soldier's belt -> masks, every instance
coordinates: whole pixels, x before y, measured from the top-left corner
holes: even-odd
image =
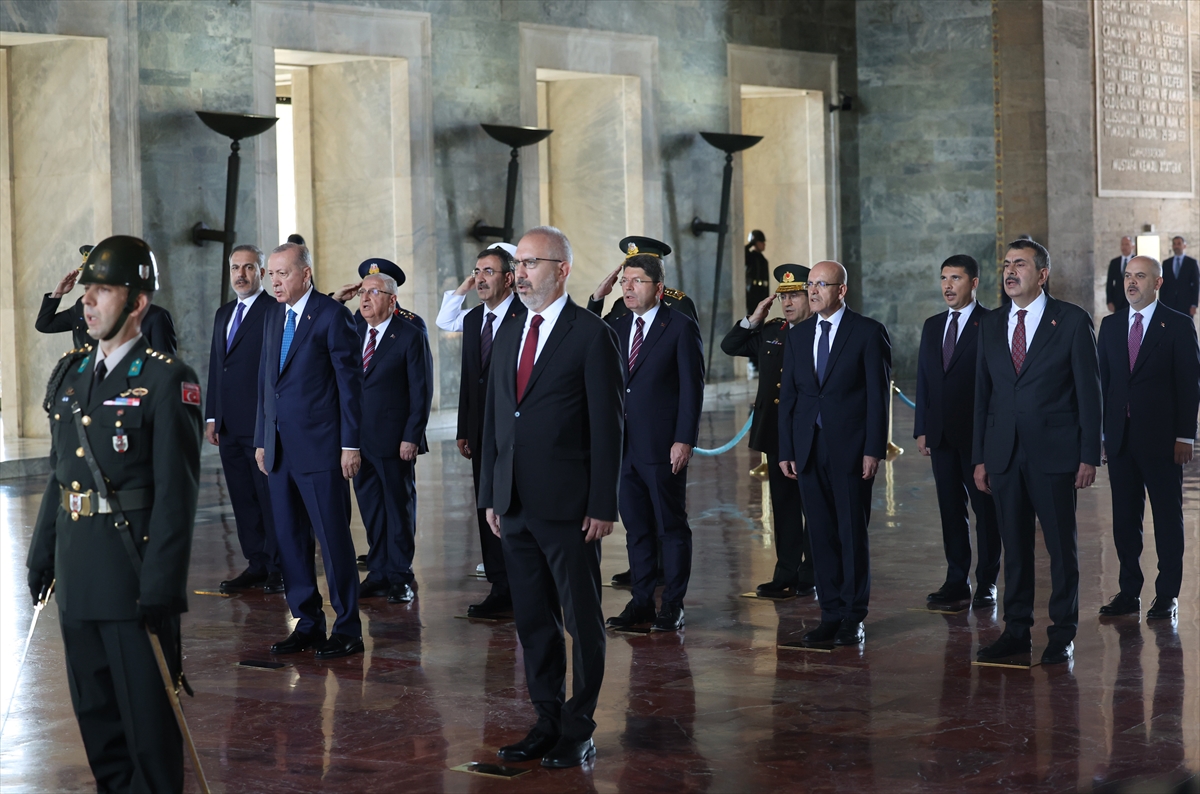
[[[113,511],[108,500],[92,490],[79,492],[60,485],[62,508],[71,514],[72,519],[76,520],[80,517],[87,517],[103,514],[111,514]],[[121,491],[115,494],[123,511],[146,509],[152,506],[152,489],[145,488]]]

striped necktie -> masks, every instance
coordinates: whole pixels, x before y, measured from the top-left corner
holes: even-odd
[[[375,352],[376,348],[377,329],[371,328],[369,332],[369,337],[362,359],[363,367],[364,371],[368,368],[371,360]]]
[[[495,314],[490,311],[486,313],[486,319],[482,331],[480,342],[481,364],[481,369],[487,370],[490,362],[490,356],[494,339],[492,325],[495,319]]]
[[[632,344],[630,350],[628,361],[628,370],[632,371],[644,340],[643,332],[644,326],[644,319],[639,316],[636,320],[636,327]]]
[[[1017,310],[1017,323],[1013,333],[1011,348],[1011,355],[1016,374],[1019,375],[1026,357],[1027,349],[1026,330],[1024,322],[1028,310]]]

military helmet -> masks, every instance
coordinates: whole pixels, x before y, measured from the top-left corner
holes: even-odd
[[[146,242],[136,237],[117,235],[102,240],[87,255],[79,280],[79,284],[104,284],[129,287],[134,290],[153,291],[158,290],[158,270],[154,254]]]

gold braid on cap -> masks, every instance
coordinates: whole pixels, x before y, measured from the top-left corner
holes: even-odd
[[[779,285],[776,290],[776,293],[783,293],[801,291],[806,291],[806,285],[802,282],[796,282],[794,274],[790,271],[786,271],[783,276]]]
[[[627,246],[627,254],[626,259],[627,259],[640,254],[661,258],[659,254],[648,252],[640,252],[636,244],[631,242]]]

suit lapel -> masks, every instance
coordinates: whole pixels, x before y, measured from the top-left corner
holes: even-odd
[[[385,331],[377,335],[375,351],[364,373],[364,377],[369,376],[376,368],[378,362],[388,353],[395,342],[397,329],[395,323],[399,322],[398,318],[393,318],[389,323]],[[364,344],[370,329],[369,325],[364,327],[361,339]]]
[[[484,304],[480,304],[465,314],[463,322],[463,353],[466,360],[477,370],[482,371],[481,346],[480,340],[482,329],[482,322],[486,309]],[[493,320],[493,342],[500,323]]]
[[[957,340],[947,370],[953,369],[962,355],[962,351],[977,337],[980,319],[987,314],[978,304],[970,317],[966,320]]]
[[[255,300],[248,311],[244,312],[242,321],[237,330],[227,351],[222,352],[222,358],[241,342],[247,333],[246,329],[253,320],[262,321],[261,317],[266,309],[266,294],[264,290]],[[225,316],[223,325],[227,325],[236,309],[237,301],[229,306],[230,311]]]
[[[629,373],[630,380],[640,368],[657,342],[662,338],[671,320],[671,310],[661,303],[655,318],[652,333],[649,327],[645,330],[643,344],[633,368]],[[628,344],[628,335],[625,335],[626,345]],[[625,360],[628,361],[628,355]]]
[[[228,346],[224,331],[230,321],[231,311],[236,309],[237,302],[220,307],[215,321],[217,328],[221,329],[222,335],[222,344],[218,345],[217,355],[219,363],[223,364],[227,357],[228,353],[232,350],[232,346]],[[235,343],[237,338],[235,335]]]
[[[814,389],[819,389],[820,385],[817,381],[815,369],[815,360],[813,354],[813,346],[817,331],[816,322],[820,319],[818,314],[813,316],[811,322],[807,320],[797,325],[794,329],[790,328],[785,331],[785,337],[789,337],[795,332],[797,339],[785,342],[785,346],[789,344],[800,344],[800,363],[804,368],[807,375],[812,381]]]
[[[632,326],[632,313],[617,319],[612,326],[618,338],[619,347],[622,357],[622,361],[626,364],[625,377],[627,383],[631,374],[628,368],[628,361],[630,346],[630,342],[629,338]]]
[[[297,349],[312,331],[315,321],[324,309],[324,305],[319,300],[321,296],[314,290],[304,308],[304,314],[297,318],[298,325],[288,351],[287,357],[279,373],[280,377],[295,358]],[[285,304],[283,326],[286,326],[286,316],[287,308]]]
[[[1160,343],[1165,332],[1165,322],[1162,318],[1161,303],[1159,303],[1154,312],[1145,325],[1143,340],[1139,350],[1138,356],[1130,373],[1131,377],[1136,374],[1149,357],[1152,350]],[[1125,311],[1126,346],[1128,350],[1128,325],[1130,308]]]
[[[857,315],[847,307],[837,330],[828,358],[824,375],[824,382],[828,382],[830,374],[839,355],[846,345],[848,336],[853,332],[853,324]],[[815,360],[814,362],[814,376],[815,374]]]
[[[1061,317],[1061,304],[1056,300],[1047,295],[1045,308],[1033,339],[1028,342],[1025,359],[1017,378],[1024,376],[1029,370],[1036,354],[1040,354],[1041,350],[1048,345],[1057,328],[1058,321]]]
[[[567,302],[554,325],[549,337],[536,361],[529,380],[526,386],[524,396],[528,396],[541,374],[547,367],[555,351],[572,327],[578,307],[569,297]]]

